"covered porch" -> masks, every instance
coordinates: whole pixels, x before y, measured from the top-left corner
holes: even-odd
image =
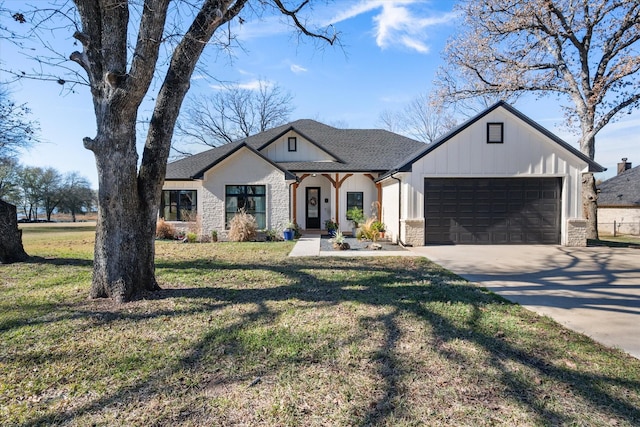
[[[382,184],[373,182],[378,177],[371,173],[351,172],[313,172],[297,175],[297,181],[292,184],[290,197],[292,209],[292,220],[298,224],[307,234],[320,233],[325,229],[325,222],[331,220],[338,223],[340,231],[350,232],[352,228],[351,221],[347,220],[346,215],[348,209],[354,206],[360,207],[367,217],[375,216],[380,219],[385,214],[380,211],[382,204]]]

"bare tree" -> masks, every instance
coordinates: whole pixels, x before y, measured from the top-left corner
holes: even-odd
[[[579,143],[581,151],[593,160],[595,153],[595,136],[611,121],[639,106],[640,98],[640,56],[638,52],[640,36],[640,5],[637,1],[605,0],[464,0],[457,7],[464,17],[463,32],[448,44],[445,53],[448,65],[440,70],[437,81],[440,85],[441,96],[452,102],[487,95],[509,98],[525,92],[542,95],[553,94],[570,103],[563,105],[569,124],[578,123],[580,131]],[[583,201],[585,217],[589,220],[588,238],[597,239],[597,199],[593,173],[583,174]]]
[[[303,14],[308,10],[310,0],[288,1],[286,7],[283,0],[194,0],[187,2],[172,2],[168,0],[120,1],[106,0],[74,0],[73,6],[66,2],[59,2],[59,8],[70,7],[59,14],[64,19],[78,17],[73,36],[80,44],[83,50],[71,53],[70,59],[81,67],[90,88],[96,118],[97,136],[84,138],[84,147],[94,153],[98,174],[98,209],[91,297],[108,297],[118,301],[127,301],[144,292],[159,290],[155,276],[154,251],[155,230],[166,166],[176,122],[182,103],[190,85],[190,79],[204,49],[218,30],[227,31],[227,24],[243,10],[264,10],[284,14],[299,32],[318,40],[334,43],[337,37],[331,28],[316,31],[305,27]],[[149,123],[141,159],[136,148],[136,124],[141,104],[149,92],[156,72],[160,79]],[[169,56],[166,64],[159,62],[161,45],[165,39],[170,42],[164,45]]]
[[[47,168],[42,170],[42,174],[39,180],[39,187],[37,190],[39,194],[39,198],[42,202],[44,208],[47,221],[51,221],[51,217],[54,211],[61,202],[64,196],[64,183],[62,174],[54,168]]]
[[[199,144],[214,147],[246,137],[286,123],[291,113],[294,109],[292,102],[293,98],[291,94],[283,89],[279,85],[260,80],[255,88],[247,88],[236,85],[223,86],[212,96],[196,95],[187,104],[177,124],[176,136],[184,138],[185,142]]]
[[[426,143],[432,143],[442,135],[453,128],[456,124],[454,117],[442,105],[438,105],[432,100],[428,94],[420,94],[413,99],[401,110],[396,112],[390,111],[383,111],[379,117],[379,122],[383,128],[392,132],[396,132]]]
[[[20,201],[19,177],[21,166],[15,158],[6,157],[4,158],[0,157],[0,199],[4,200],[7,202],[15,204]]]
[[[30,111],[26,104],[16,104],[11,98],[7,84],[0,84],[0,159],[5,158],[14,157],[18,154],[19,150],[30,147],[37,139],[37,134],[39,130],[39,124],[30,118]]]
[[[96,195],[88,180],[76,172],[71,172],[66,175],[64,179],[64,183],[62,187],[62,193],[59,205],[59,211],[71,214],[72,222],[76,222],[76,215],[81,212],[90,210],[93,206],[96,198]]]

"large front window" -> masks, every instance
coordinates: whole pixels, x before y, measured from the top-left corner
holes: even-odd
[[[161,217],[168,221],[195,221],[197,212],[197,190],[163,190],[162,193],[160,211],[160,217]]]
[[[227,229],[235,214],[242,210],[255,217],[258,227],[262,229],[266,229],[266,190],[264,185],[227,185],[226,189],[225,212],[226,210],[225,221]]]

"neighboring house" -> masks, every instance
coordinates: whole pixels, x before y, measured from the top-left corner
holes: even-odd
[[[632,168],[630,163],[625,157],[618,165],[618,175],[603,182],[598,186],[598,229],[601,234],[625,234],[640,235],[640,165]]]
[[[213,230],[223,231],[239,209],[243,208],[255,216],[261,228],[279,228],[292,219],[306,230],[321,230],[326,220],[336,220],[344,232],[352,229],[345,212],[352,206],[360,207],[368,215],[378,215],[386,225],[387,234],[393,241],[411,245],[454,243],[492,244],[511,243],[538,243],[567,244],[569,240],[569,220],[581,217],[581,173],[603,171],[602,167],[504,102],[499,102],[430,145],[382,130],[337,129],[311,120],[301,120],[168,164],[159,216],[169,220],[193,220],[197,211],[205,234]]]

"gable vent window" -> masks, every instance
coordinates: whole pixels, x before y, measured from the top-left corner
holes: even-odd
[[[289,152],[293,152],[297,151],[297,138],[295,137],[289,137],[288,140],[288,150]]]
[[[504,133],[504,128],[503,123],[487,123],[487,143],[503,143]]]

